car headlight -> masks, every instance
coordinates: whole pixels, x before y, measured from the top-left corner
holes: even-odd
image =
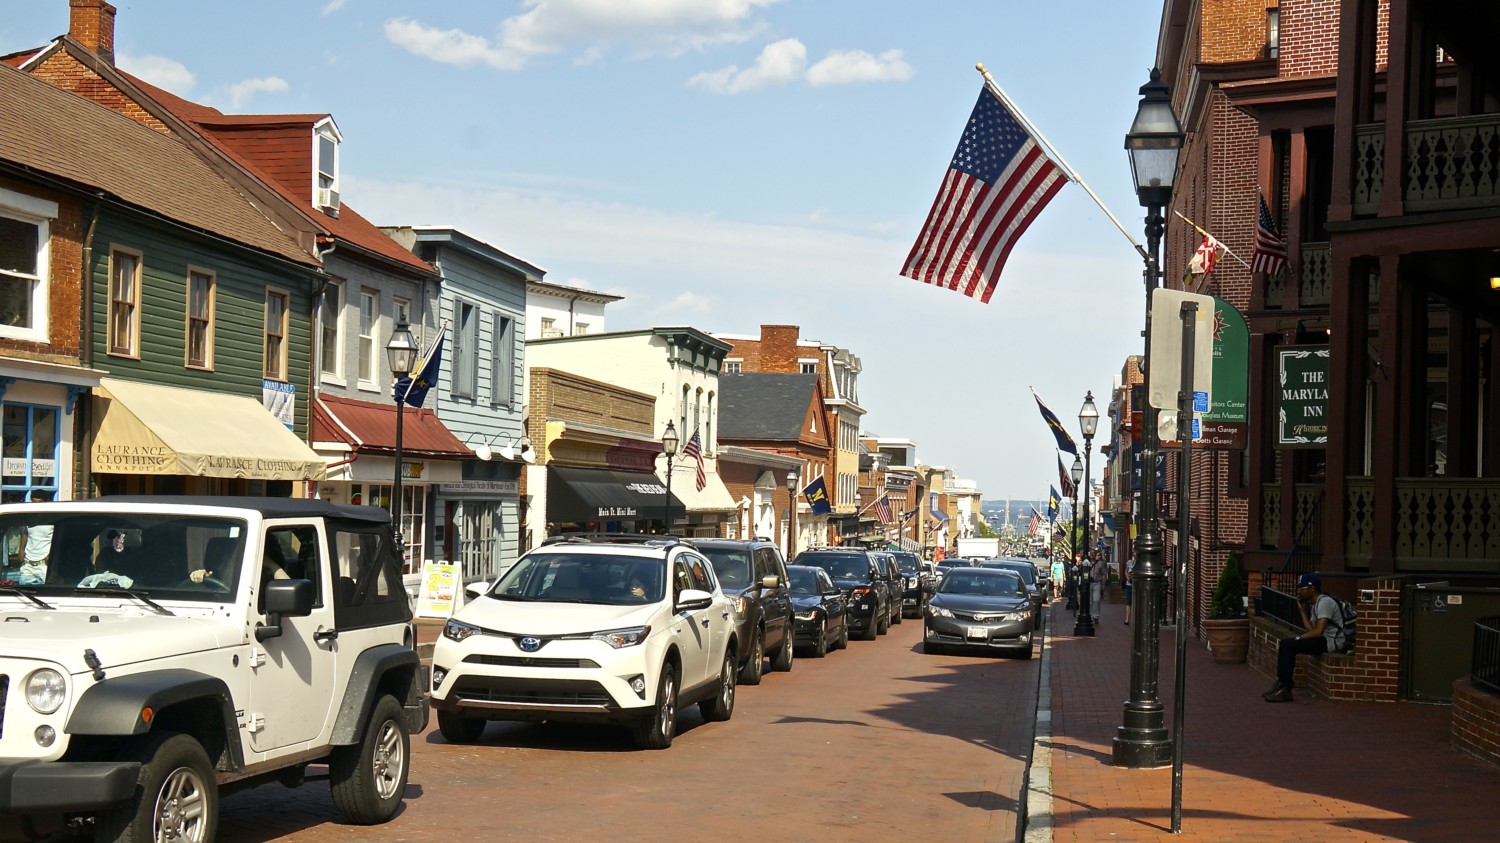
[[[61,674],[49,668],[42,668],[31,673],[26,680],[25,689],[27,702],[36,712],[46,715],[52,714],[60,708],[65,698],[66,684]]]
[[[1022,612],[1015,612],[1004,615],[1003,619],[1008,622],[1020,622],[1029,620],[1031,613],[1024,611]]]
[[[742,594],[735,598],[734,605],[734,611],[737,617],[743,618],[745,616],[746,604],[746,597]]]
[[[935,617],[939,617],[954,618],[953,612],[942,606],[929,603],[928,609],[930,614]]]
[[[814,621],[817,617],[817,609],[804,612],[799,612],[794,615],[795,619],[799,621]]]
[[[593,633],[590,638],[607,644],[616,649],[633,646],[643,643],[649,635],[652,628],[648,625]]]
[[[449,619],[445,625],[443,631],[443,637],[456,642],[462,642],[472,635],[481,634],[480,627]]]
[[[918,581],[916,577],[912,577],[907,579],[907,588],[916,588],[918,585]]]

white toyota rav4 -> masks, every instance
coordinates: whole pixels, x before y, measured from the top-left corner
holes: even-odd
[[[697,702],[705,721],[729,720],[734,708],[738,644],[732,605],[724,596],[708,562],[688,540],[613,534],[557,538],[526,554],[493,585],[476,596],[449,620],[432,656],[432,701],[443,737],[456,743],[478,740],[488,720],[615,722],[629,725],[639,747],[657,749],[672,745],[680,705]]]

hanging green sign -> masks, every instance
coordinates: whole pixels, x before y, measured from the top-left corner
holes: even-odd
[[[1278,377],[1278,414],[1276,448],[1326,448],[1328,436],[1327,416],[1329,348],[1325,346],[1283,346],[1276,349]]]
[[[1208,412],[1203,416],[1200,446],[1212,449],[1243,449],[1247,446],[1248,430],[1249,331],[1243,315],[1232,305],[1215,297],[1213,327],[1213,383],[1212,398]]]

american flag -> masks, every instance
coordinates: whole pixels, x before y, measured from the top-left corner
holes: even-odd
[[[900,274],[989,302],[1005,262],[1016,241],[1068,179],[986,84],[981,91],[938,194]]]
[[[894,518],[888,497],[884,495],[874,503],[874,509],[876,517],[881,524],[889,524],[893,522]]]
[[[1074,489],[1072,481],[1059,456],[1058,460],[1059,478],[1063,497],[1070,498],[1074,495]]]
[[[702,491],[706,485],[706,476],[699,432],[695,431],[686,444],[682,452],[683,456],[694,458],[696,466],[696,475],[695,480],[697,490]]]
[[[1041,516],[1034,507],[1032,508],[1028,528],[1028,533],[1033,535],[1039,533],[1041,526]]]
[[[1251,267],[1251,271],[1274,275],[1279,273],[1285,268],[1287,261],[1287,251],[1285,242],[1280,237],[1263,193],[1259,198],[1259,209]]]

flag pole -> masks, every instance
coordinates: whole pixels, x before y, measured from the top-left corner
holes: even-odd
[[[987,86],[1028,131],[1044,148],[1070,179],[1078,184],[1115,225],[1143,258],[1149,258],[1144,248],[1120,222],[1047,140],[1025,116],[1003,91],[982,63],[976,63],[975,68],[984,78]]]
[[[1194,222],[1179,211],[1174,210],[1173,213],[1191,226],[1199,233],[1214,240],[1224,247],[1225,252],[1233,257],[1247,269],[1250,269],[1250,264],[1230,249],[1223,241],[1213,237],[1209,232],[1199,226]]]

